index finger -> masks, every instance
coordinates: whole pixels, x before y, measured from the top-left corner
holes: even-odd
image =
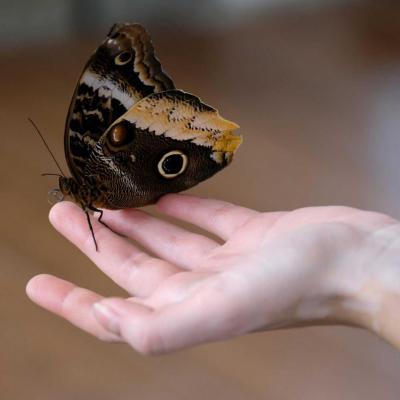
[[[90,231],[84,214],[80,208],[71,202],[63,202],[55,205],[50,212],[50,219],[55,228],[65,236],[87,256],[108,276],[120,286],[132,294],[142,297],[149,295],[165,279],[182,270],[169,262],[153,257],[141,250],[126,239],[116,234],[99,223],[93,217],[92,222],[94,231],[99,245],[99,251],[96,251]]]
[[[168,194],[160,199],[157,204],[158,208],[165,214],[178,218],[198,226],[226,240],[239,228],[251,218],[261,213],[254,210],[232,204],[221,200],[209,199],[186,195],[178,194]]]

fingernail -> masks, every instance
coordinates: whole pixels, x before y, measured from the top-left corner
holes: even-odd
[[[120,335],[119,322],[119,316],[115,310],[101,303],[96,303],[93,305],[93,309],[95,316],[103,327],[109,331],[117,335]]]

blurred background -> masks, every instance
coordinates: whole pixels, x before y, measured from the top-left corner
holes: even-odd
[[[311,328],[255,334],[227,342],[208,345],[159,358],[145,358],[124,346],[102,343],[33,305],[24,294],[26,281],[37,273],[52,273],[106,295],[124,294],[51,227],[48,222],[47,191],[56,185],[56,179],[39,177],[42,172],[55,172],[55,167],[26,118],[31,117],[40,127],[59,160],[65,165],[63,150],[63,129],[71,94],[84,63],[115,21],[141,22],[151,32],[159,58],[178,87],[198,95],[240,125],[245,139],[232,166],[190,192],[218,198],[261,210],[281,210],[313,205],[341,204],[380,211],[400,219],[400,2],[393,0],[336,1],[312,0],[129,0],[0,1],[0,115],[2,144],[0,148],[1,187],[0,370],[1,399],[83,399],[230,399],[340,399],[400,399],[400,354],[381,340],[362,330],[338,327]]]

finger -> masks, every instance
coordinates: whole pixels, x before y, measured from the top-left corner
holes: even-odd
[[[230,203],[218,200],[201,198],[193,196],[170,194],[163,197],[159,200],[157,205],[162,212],[173,217],[178,218],[196,225],[226,240],[240,227],[251,218],[259,214],[258,212],[250,209],[234,205]]]
[[[155,311],[146,305],[122,299],[104,299],[95,306],[95,315],[99,322],[106,329],[122,338],[139,352],[146,354],[162,354],[206,342],[225,339],[245,333],[248,313],[244,307],[236,307],[232,305],[238,302],[230,294],[221,296],[209,306],[212,291],[205,291],[182,302],[173,304]]]
[[[119,236],[99,223],[92,217],[92,222],[95,235],[99,245],[99,251],[96,251],[85,216],[81,209],[72,203],[68,202],[63,202],[55,205],[50,212],[50,220],[54,227],[82,251],[86,255],[106,274],[115,282],[132,294],[139,296],[148,296],[164,280],[174,274],[183,271],[177,267],[165,261],[150,256],[133,245],[126,239]]]
[[[27,284],[26,291],[29,298],[34,302],[45,309],[67,320],[74,325],[83,330],[105,341],[121,341],[119,336],[102,327],[92,313],[93,304],[100,301],[103,297],[86,289],[80,288],[69,282],[50,275],[38,275],[31,279]]]
[[[195,269],[201,259],[212,250],[220,245],[213,240],[202,235],[193,233],[170,223],[163,221],[144,212],[136,209],[128,209],[105,213],[105,220],[110,227],[138,242],[157,256],[183,268],[188,269]]]

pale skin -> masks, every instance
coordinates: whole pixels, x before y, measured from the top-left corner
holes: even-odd
[[[31,279],[27,286],[27,294],[37,304],[69,321],[75,326],[104,341],[127,343],[142,354],[162,354],[206,342],[224,340],[256,331],[320,324],[345,324],[369,329],[400,349],[400,239],[400,223],[386,215],[344,207],[311,207],[288,212],[260,212],[216,200],[173,194],[164,197],[156,204],[162,213],[193,224],[219,237],[220,241],[189,231],[139,210],[105,211],[103,219],[115,233],[96,222],[93,224],[100,251],[95,251],[84,213],[75,204],[64,202],[55,205],[50,212],[50,221],[59,231],[82,251],[109,277],[128,292],[127,298],[108,298],[51,275],[40,275]],[[144,252],[125,237],[143,246],[149,253]]]

